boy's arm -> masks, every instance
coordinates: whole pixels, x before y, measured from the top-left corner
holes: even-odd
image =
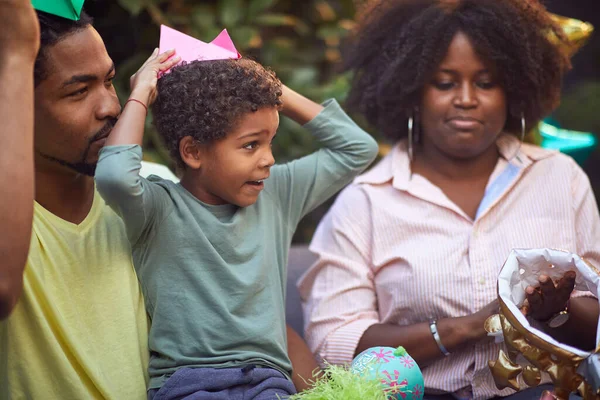
[[[292,376],[292,380],[298,392],[303,391],[312,387],[314,382],[318,378],[321,371],[312,353],[305,342],[299,334],[286,324],[288,348],[288,355],[292,364],[293,373]]]
[[[322,105],[318,104],[311,100],[296,92],[284,85],[282,85],[282,94],[281,99],[283,103],[282,113],[288,117],[301,125],[304,125],[314,119],[324,108]]]
[[[159,210],[164,209],[168,204],[163,189],[146,181],[139,174],[141,168],[142,154],[141,146],[147,107],[156,99],[156,88],[158,72],[168,69],[179,61],[178,57],[169,58],[175,52],[169,51],[159,55],[156,49],[148,60],[131,79],[132,93],[120,117],[107,140],[106,146],[101,150],[95,176],[97,189],[110,207],[122,217],[125,223],[129,239],[133,244],[137,242],[150,224],[160,218]]]
[[[31,237],[34,197],[33,125],[34,117],[34,82],[33,77],[34,63],[39,47],[40,38],[39,27],[36,15],[29,0],[2,0],[0,4],[0,27],[0,81],[2,85],[0,92],[0,118],[3,122],[0,131],[0,295],[0,320],[7,318],[16,304],[22,290],[23,271],[25,267]]]
[[[310,211],[333,195],[347,184],[373,161],[378,151],[377,142],[350,119],[335,100],[329,100],[321,106],[284,86],[282,98],[283,106],[282,113],[304,126],[323,147],[317,152],[283,165],[275,166],[272,170],[273,186],[282,202],[282,206],[290,219],[290,227],[294,230],[298,221]]]

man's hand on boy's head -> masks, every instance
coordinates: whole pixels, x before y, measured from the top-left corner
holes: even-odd
[[[39,49],[40,41],[40,35],[38,19],[30,0],[0,0],[0,25],[2,28],[0,31],[0,59],[5,61],[8,56],[23,56],[30,60],[34,60]]]
[[[176,50],[169,50],[161,54],[158,54],[159,49],[155,49],[151,55],[139,69],[130,79],[131,93],[131,97],[143,102],[148,106],[152,104],[155,100],[157,95],[156,89],[158,80],[158,76],[160,72],[166,71],[176,65],[180,60],[180,56],[174,56]]]

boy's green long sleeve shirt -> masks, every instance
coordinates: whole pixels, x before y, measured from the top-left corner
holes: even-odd
[[[314,153],[289,163],[274,166],[256,203],[244,208],[228,205],[209,205],[200,201],[179,184],[153,176],[147,180],[139,176],[143,151],[138,145],[107,146],[101,152],[96,172],[97,188],[108,204],[123,218],[133,250],[134,262],[144,294],[147,310],[152,322],[149,338],[150,362],[149,368],[150,388],[157,388],[180,367],[203,367],[224,368],[252,364],[275,368],[290,377],[292,367],[287,354],[285,315],[285,296],[288,250],[297,224],[303,216],[337,192],[370,164],[377,155],[377,143],[348,117],[334,100],[329,100],[322,112],[305,126],[323,147]]]

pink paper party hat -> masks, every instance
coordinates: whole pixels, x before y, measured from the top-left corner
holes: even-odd
[[[226,29],[224,29],[211,43],[206,43],[161,24],[159,51],[161,53],[170,49],[176,49],[176,55],[181,56],[181,61],[190,62],[200,60],[205,61],[209,60],[238,59],[242,57],[236,49]]]

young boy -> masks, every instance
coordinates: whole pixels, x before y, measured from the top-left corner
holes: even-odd
[[[191,62],[174,68],[157,82],[157,74],[168,69],[179,61],[172,51],[157,55],[156,51],[132,79],[132,93],[100,156],[96,173],[97,190],[124,220],[133,249],[134,261],[152,323],[150,334],[149,397],[155,399],[187,398],[210,399],[272,399],[296,392],[290,380],[291,368],[286,346],[285,303],[286,262],[293,233],[301,218],[340,189],[370,164],[377,154],[377,143],[349,119],[334,100],[318,105],[282,85],[272,72],[248,59]],[[156,126],[181,171],[181,180],[178,184],[155,177],[146,180],[139,176],[143,130],[146,107],[155,101],[153,112]],[[304,125],[323,146],[321,150],[288,164],[274,166],[271,144],[279,124],[278,111]]]

